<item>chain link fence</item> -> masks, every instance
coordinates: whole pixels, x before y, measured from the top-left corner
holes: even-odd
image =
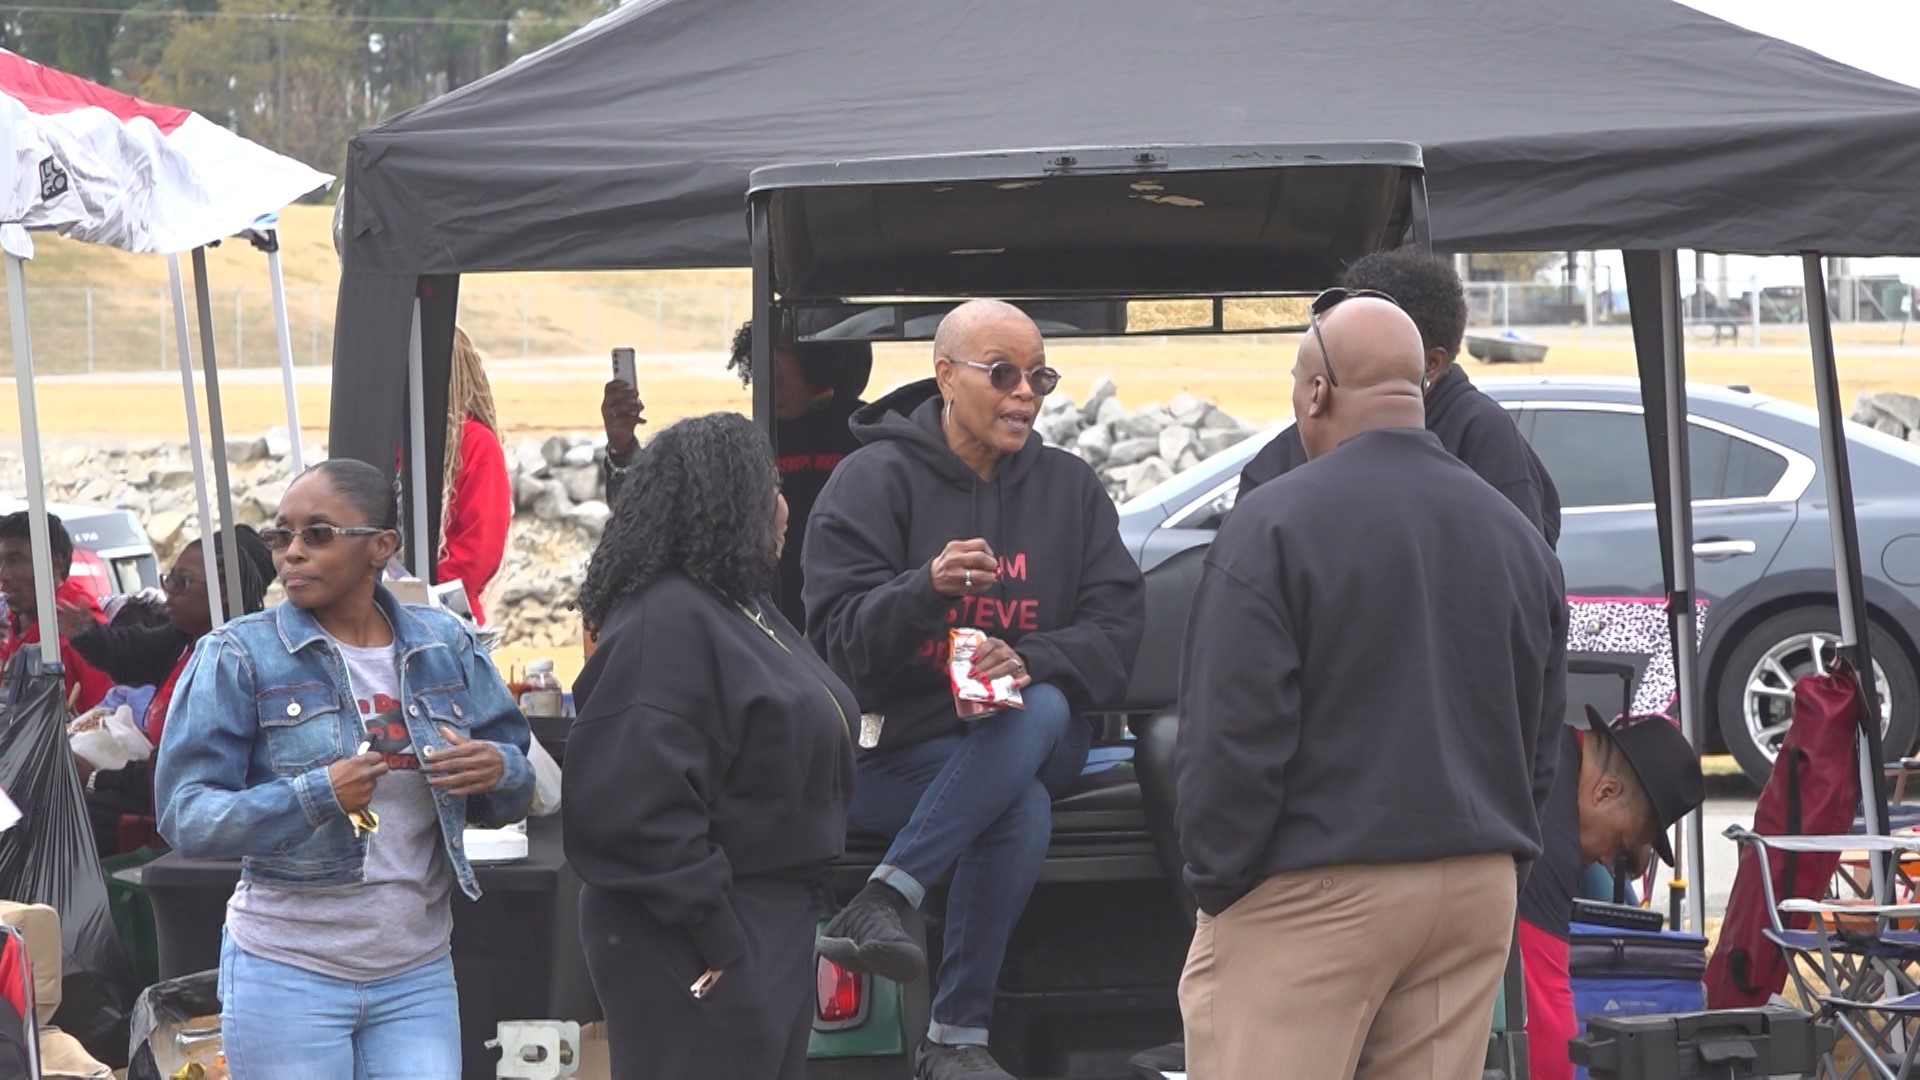
[[[460,321],[485,355],[499,359],[603,358],[613,347],[632,347],[645,356],[723,353],[750,309],[750,290],[741,286],[499,286],[477,277],[462,285]],[[35,286],[28,291],[37,371],[48,374],[173,370],[177,367],[176,336],[168,290],[102,285],[81,287]],[[1478,331],[1518,328],[1623,328],[1629,323],[1624,291],[1526,282],[1471,282],[1466,285],[1470,327]],[[1701,291],[1685,298],[1684,315],[1696,342],[1752,347],[1805,341],[1805,294],[1799,286],[1764,288],[1753,281],[1733,296]],[[223,368],[254,368],[278,365],[271,290],[256,285],[215,290],[210,300],[217,357]],[[1913,312],[1912,289],[1897,279],[1859,278],[1834,283],[1832,308],[1842,343],[1905,345]],[[332,355],[335,296],[332,287],[296,286],[287,290],[290,350],[296,366],[325,367]],[[199,349],[197,319],[189,310],[189,328],[196,354]]]

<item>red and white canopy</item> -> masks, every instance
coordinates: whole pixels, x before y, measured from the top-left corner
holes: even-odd
[[[54,231],[72,238],[142,253],[180,253],[240,233],[304,195],[330,184],[334,178],[238,136],[193,112],[147,102],[0,50],[0,199],[0,223]]]

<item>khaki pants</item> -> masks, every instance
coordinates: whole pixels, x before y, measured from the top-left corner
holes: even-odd
[[[1364,1077],[1386,1080],[1478,1080],[1485,1060],[1495,999],[1513,932],[1517,892],[1514,860],[1496,853],[1413,864],[1335,866],[1271,877],[1216,918],[1201,914],[1180,987],[1190,1080],[1250,1080]]]

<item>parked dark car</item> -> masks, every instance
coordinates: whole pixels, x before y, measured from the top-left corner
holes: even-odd
[[[1745,390],[1689,386],[1697,586],[1709,604],[1703,625],[1704,730],[1736,757],[1749,776],[1763,781],[1787,727],[1794,679],[1831,663],[1838,630],[1830,535],[1814,411]],[[1620,378],[1501,378],[1476,382],[1511,412],[1559,488],[1565,514],[1559,548],[1571,595],[1659,597],[1664,592],[1638,383]],[[1871,643],[1890,759],[1914,746],[1920,710],[1920,447],[1851,423],[1848,432],[1867,592],[1873,618]],[[1196,466],[1126,504],[1121,511],[1122,534],[1145,570],[1205,547],[1234,501],[1241,467],[1281,428],[1277,426]]]

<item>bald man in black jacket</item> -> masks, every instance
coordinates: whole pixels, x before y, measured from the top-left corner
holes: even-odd
[[[1558,559],[1521,513],[1448,452],[1424,424],[1421,340],[1410,318],[1385,299],[1351,299],[1328,311],[1301,346],[1294,370],[1294,405],[1309,463],[1249,495],[1211,545],[1184,646],[1177,762],[1179,841],[1201,913],[1180,991],[1192,1080],[1245,1080],[1270,1075],[1277,1060],[1298,1076],[1460,1077],[1478,1072],[1513,924],[1520,868],[1541,854],[1540,816],[1552,783],[1564,710],[1565,596]]]

